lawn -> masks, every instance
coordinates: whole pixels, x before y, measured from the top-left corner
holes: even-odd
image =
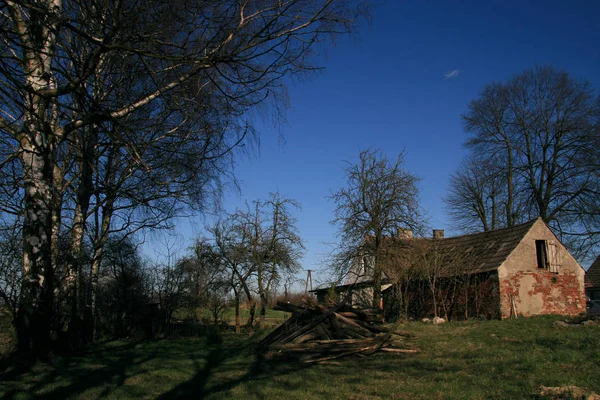
[[[292,315],[283,311],[279,311],[270,309],[266,309],[265,318],[265,323],[267,327],[273,327],[281,324]],[[232,308],[227,308],[223,314],[223,320],[231,325],[235,325],[235,310]],[[250,313],[249,309],[243,308],[240,311],[240,320],[242,324],[246,323],[249,317]],[[260,310],[257,306],[255,318],[258,322],[260,315]],[[210,318],[209,312],[205,311],[204,313],[206,317]]]
[[[598,373],[600,366],[600,325],[562,328],[553,326],[556,316],[505,321],[457,322],[434,326],[414,322],[401,327],[417,334],[416,344],[421,350],[418,354],[399,354],[379,353],[367,358],[350,358],[326,365],[276,364],[259,360],[254,356],[253,347],[258,338],[224,333],[221,343],[216,336],[148,341],[115,341],[102,344],[84,356],[55,359],[52,364],[39,363],[25,372],[8,365],[0,374],[0,398],[25,399],[36,397],[92,399],[101,398],[126,399],[131,398],[166,399],[191,397],[201,399],[309,399],[313,398],[344,399],[429,399],[433,398],[464,399],[513,399],[538,398],[542,387],[576,386],[590,392],[600,393],[600,381]]]
[[[274,327],[282,324],[285,320],[291,316],[291,314],[283,311],[279,311],[271,309],[266,309],[265,320],[266,327]],[[233,326],[235,323],[235,312],[234,308],[228,308],[223,311],[222,318],[223,322]],[[240,323],[244,324],[249,320],[250,310],[247,308],[240,308]],[[211,322],[213,317],[208,309],[197,310],[197,316]],[[177,319],[183,319],[189,316],[183,311],[179,311],[173,316]],[[255,321],[258,321],[260,314],[260,310],[257,306],[255,313]]]

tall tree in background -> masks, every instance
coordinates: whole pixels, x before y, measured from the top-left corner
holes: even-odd
[[[462,231],[470,231],[475,227],[484,231],[493,230],[506,225],[506,213],[508,201],[506,187],[502,174],[496,173],[492,166],[488,165],[487,160],[479,160],[475,158],[471,158],[462,162],[458,169],[450,177],[449,191],[444,200],[449,210],[449,214],[454,221],[457,228]]]
[[[299,204],[291,199],[281,197],[279,193],[274,193],[266,200],[257,200],[245,210],[239,210],[225,217],[209,230],[214,237],[215,247],[222,260],[222,265],[230,271],[231,281],[231,288],[234,292],[236,300],[236,321],[238,313],[239,292],[241,288],[250,304],[250,318],[247,325],[251,326],[255,314],[256,302],[252,293],[254,288],[260,302],[260,326],[265,327],[266,308],[274,287],[284,276],[296,273],[300,267],[299,261],[304,247],[296,226],[296,220],[291,213],[291,209],[299,208]]]
[[[215,251],[220,260],[220,264],[228,271],[230,286],[234,293],[235,309],[235,316],[236,332],[239,332],[240,326],[240,305],[242,296],[245,296],[250,306],[250,311],[247,325],[251,327],[254,321],[256,306],[256,302],[253,293],[253,284],[252,279],[256,272],[255,265],[250,262],[250,250],[252,245],[251,234],[251,230],[245,228],[245,218],[241,218],[237,213],[225,215],[214,225],[207,229],[210,233],[214,242]]]
[[[349,163],[345,171],[347,182],[345,187],[332,194],[330,198],[336,203],[335,217],[332,223],[339,228],[341,246],[337,253],[335,262],[342,273],[347,273],[348,268],[360,257],[373,259],[372,274],[374,284],[373,295],[373,307],[380,307],[382,272],[381,260],[384,238],[396,236],[404,229],[421,230],[423,222],[419,204],[418,178],[406,171],[403,166],[404,154],[399,154],[396,160],[389,159],[379,150],[369,149],[360,152],[357,165]]]
[[[527,219],[540,216],[563,236],[564,241],[571,242],[572,249],[582,254],[589,250],[581,239],[594,233],[585,230],[585,220],[582,216],[586,209],[593,209],[598,198],[594,163],[589,161],[589,156],[593,151],[600,113],[600,104],[598,95],[587,81],[574,80],[568,73],[548,67],[537,67],[515,76],[505,83],[495,83],[485,87],[478,98],[470,103],[468,113],[464,115],[465,130],[472,135],[466,144],[475,160],[485,159],[490,161],[485,166],[486,173],[500,180],[504,186],[503,195],[504,217],[498,226],[509,226]],[[469,214],[461,215],[459,207],[478,202],[472,193],[461,193],[465,185],[477,187],[481,174],[465,176],[459,171],[455,176],[462,174],[464,179],[453,180],[451,184],[450,207],[458,224],[467,227],[473,223]],[[486,223],[478,217],[484,227]]]
[[[291,199],[282,198],[279,193],[273,193],[267,201],[256,201],[254,219],[250,226],[252,227],[252,246],[250,254],[252,261],[256,265],[257,286],[260,302],[260,314],[259,323],[261,328],[265,327],[266,308],[272,294],[272,290],[278,283],[282,277],[296,273],[300,267],[299,259],[301,258],[304,247],[296,225],[296,220],[291,214],[291,209],[300,207],[299,203]]]
[[[479,98],[469,103],[469,113],[463,116],[465,130],[473,135],[467,143],[467,147],[473,149],[474,154],[483,156],[479,159],[486,159],[486,165],[494,178],[503,180],[505,186],[504,219],[506,225],[511,226],[515,224],[515,220],[519,217],[515,208],[515,138],[511,129],[511,123],[506,119],[510,106],[506,88],[499,84],[495,83],[484,88]]]
[[[188,117],[202,111],[203,105],[188,101],[208,93],[219,93],[226,115],[240,117],[251,108],[267,102],[279,110],[285,97],[285,89],[281,81],[283,76],[314,69],[309,55],[325,38],[350,31],[357,17],[357,3],[352,1],[291,0],[284,2],[240,1],[132,2],[117,0],[84,2],[52,0],[29,2],[12,0],[0,3],[0,25],[2,29],[0,69],[0,129],[3,159],[0,164],[3,168],[18,158],[21,174],[3,173],[2,178],[13,176],[19,181],[11,186],[21,188],[23,195],[23,275],[17,327],[19,348],[22,352],[36,355],[49,349],[54,287],[53,254],[52,238],[56,236],[64,183],[58,151],[66,144],[80,144],[82,149],[93,150],[94,128],[100,126],[146,172],[148,167],[141,155],[134,137],[123,133],[134,132],[138,129],[128,129],[132,120],[154,119],[193,103],[183,112],[170,114],[170,133],[185,137],[191,130],[179,128],[188,124]],[[85,207],[87,194],[78,190],[81,206]],[[84,177],[85,163],[78,161],[78,169]],[[113,211],[108,203],[104,206],[108,215]],[[122,78],[132,81],[124,88]],[[80,155],[90,156],[89,152],[76,151]],[[114,158],[107,157],[108,167]]]

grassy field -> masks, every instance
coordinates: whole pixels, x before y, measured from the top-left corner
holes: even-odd
[[[283,323],[285,320],[291,316],[291,314],[281,311],[274,310],[270,309],[266,309],[265,320],[266,326],[277,326]],[[223,314],[223,320],[231,325],[235,325],[235,310],[229,307]],[[249,309],[240,309],[240,318],[241,324],[245,324],[249,317]],[[258,320],[260,311],[257,307],[255,318]],[[210,317],[210,315],[205,311],[204,315]]]
[[[57,359],[51,364],[40,363],[25,372],[7,364],[0,374],[0,398],[26,399],[35,397],[93,399],[99,398],[126,399],[130,398],[163,399],[187,398],[208,399],[306,399],[318,398],[339,399],[515,399],[541,399],[542,387],[572,387],[571,392],[600,393],[600,326],[554,327],[555,316],[508,321],[457,322],[434,326],[415,323],[404,325],[402,329],[414,332],[417,336],[415,344],[422,350],[418,353],[402,355],[379,353],[367,358],[349,358],[327,365],[275,364],[259,360],[254,356],[253,347],[258,338],[225,334],[220,342],[216,336],[150,341],[116,341],[105,343],[84,356]],[[550,396],[546,398],[583,398],[575,396]]]
[[[266,309],[265,322],[267,327],[273,327],[282,324],[285,320],[291,316],[291,314],[281,311]],[[222,313],[222,321],[230,325],[235,325],[235,310],[232,308],[228,308]],[[249,317],[250,313],[249,309],[245,308],[240,308],[240,321],[242,325],[246,323]],[[197,312],[197,317],[199,317],[211,321],[213,317],[209,310],[204,309]],[[174,317],[177,319],[183,319],[189,316],[181,311],[176,313]],[[258,321],[260,311],[257,307],[255,314],[255,320]]]

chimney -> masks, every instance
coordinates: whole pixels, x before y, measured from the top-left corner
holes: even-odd
[[[413,237],[413,233],[411,229],[404,228],[400,228],[399,230],[398,228],[398,238],[401,239],[410,239]]]
[[[444,230],[442,229],[434,229],[433,232],[433,239],[444,239]]]

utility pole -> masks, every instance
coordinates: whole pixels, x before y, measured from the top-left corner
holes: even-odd
[[[308,292],[309,283],[310,281],[310,288],[311,292],[313,289],[312,280],[312,276],[311,274],[312,270],[308,269],[307,272],[306,284],[305,289],[305,296],[308,296],[309,290]]]

